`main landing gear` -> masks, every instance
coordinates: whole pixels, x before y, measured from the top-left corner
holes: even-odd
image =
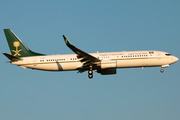
[[[88,72],[88,76],[91,80],[93,77],[93,71],[91,66]]]

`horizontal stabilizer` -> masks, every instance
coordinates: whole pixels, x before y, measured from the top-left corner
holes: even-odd
[[[3,53],[9,60],[13,61],[17,61],[24,60],[18,57],[14,56],[13,56],[9,54],[5,53]]]

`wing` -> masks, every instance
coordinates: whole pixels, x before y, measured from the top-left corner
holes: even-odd
[[[89,69],[89,66],[92,66],[100,62],[101,60],[83,51],[77,48],[71,44],[67,38],[63,35],[63,37],[67,46],[75,53],[77,54],[77,58],[81,60],[80,61],[84,64],[83,65],[80,69],[79,67],[79,72],[83,72]]]

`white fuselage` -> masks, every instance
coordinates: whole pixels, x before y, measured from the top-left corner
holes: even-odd
[[[111,61],[116,62],[116,67],[114,68],[120,68],[139,67],[147,67],[156,66],[167,67],[171,64],[179,60],[178,59],[178,58],[169,54],[169,53],[158,51],[132,51],[128,52],[116,52],[96,53],[91,53],[89,54],[97,58],[99,58],[102,62]],[[29,57],[25,57],[21,58],[24,59],[21,61],[17,61],[11,62],[12,64],[20,66],[24,68],[29,68],[41,70],[54,71],[63,71],[76,70],[82,66],[83,65],[77,57],[77,55],[75,54],[68,54],[66,55],[57,55],[39,56]]]

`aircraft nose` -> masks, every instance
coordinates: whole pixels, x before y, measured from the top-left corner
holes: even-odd
[[[177,62],[179,59],[176,57],[173,58],[174,62]]]

